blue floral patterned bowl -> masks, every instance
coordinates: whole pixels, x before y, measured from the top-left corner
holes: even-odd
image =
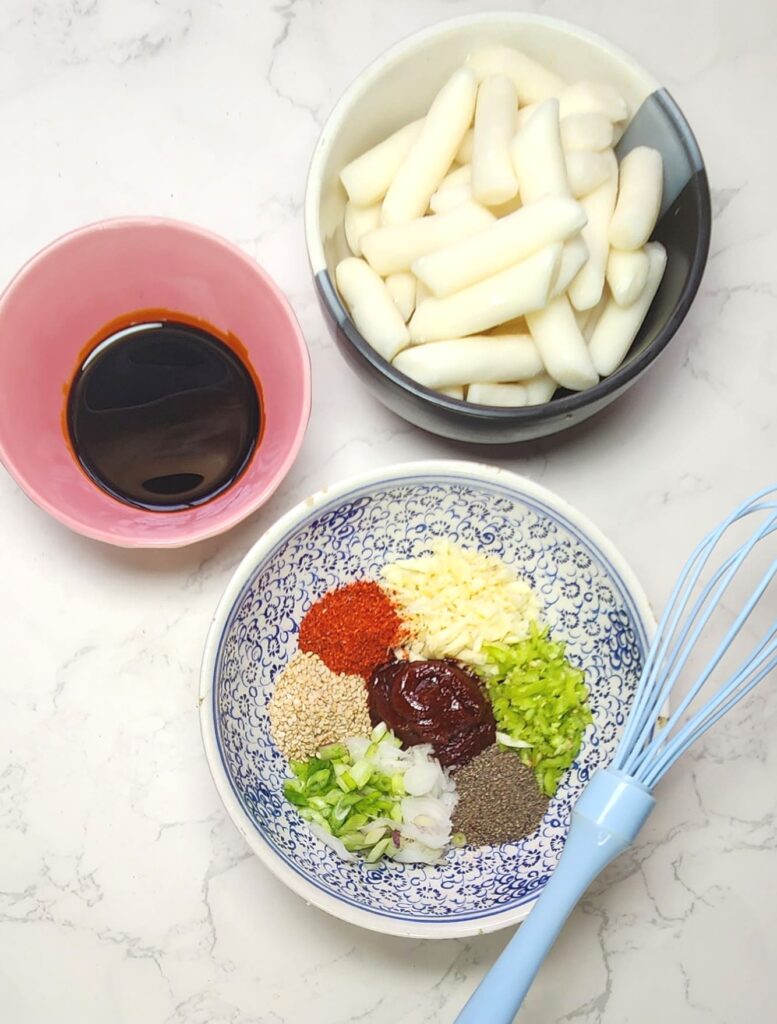
[[[205,651],[201,682],[201,722],[207,759],[225,808],[251,847],[281,880],[309,902],[349,922],[386,933],[417,937],[453,937],[492,931],[523,920],[553,870],[566,837],[571,806],[594,770],[610,761],[632,698],[654,622],[646,597],[624,560],[601,533],[566,503],[534,483],[504,471],[472,463],[435,461],[392,466],[326,489],[292,509],[260,538],[237,569],[216,611]],[[311,834],[281,792],[287,765],[271,739],[266,708],[276,676],[296,649],[299,622],[310,604],[331,588],[357,578],[375,576],[387,561],[421,554],[437,536],[449,536],[463,546],[498,555],[530,581],[540,597],[554,637],[566,639],[570,658],[586,670],[595,723],[586,732],[581,756],[564,779],[538,831],[518,843],[451,851],[441,866],[347,864]]]

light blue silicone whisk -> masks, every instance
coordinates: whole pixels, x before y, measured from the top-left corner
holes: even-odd
[[[688,747],[777,667],[777,615],[772,619],[765,636],[729,676],[710,682],[714,672],[777,573],[777,560],[773,561],[664,726],[656,728],[661,712],[705,630],[715,631],[709,623],[729,586],[760,540],[777,529],[777,488],[764,489],[736,509],[702,540],[687,562],[673,590],[646,659],[625,730],[611,766],[596,773],[576,803],[566,844],[557,866],[532,911],[457,1018],[457,1024],[511,1024],[539,968],[576,903],[602,869],[632,843],[654,806],[653,788]],[[758,528],[730,557],[721,558],[717,544],[733,524],[749,516],[758,516]],[[692,702],[709,682],[710,699],[698,711],[689,712]]]

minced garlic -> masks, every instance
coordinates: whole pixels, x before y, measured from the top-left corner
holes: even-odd
[[[383,581],[413,635],[412,648],[427,658],[454,658],[473,665],[483,664],[486,660],[482,647],[492,643],[515,643],[528,637],[530,623],[539,617],[538,603],[529,585],[518,577],[497,557],[462,548],[445,538],[433,542],[431,554],[386,565],[382,573]]]

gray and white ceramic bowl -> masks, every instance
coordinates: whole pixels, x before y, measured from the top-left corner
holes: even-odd
[[[671,340],[685,317],[699,287],[709,250],[711,219],[709,190],[702,155],[687,121],[666,89],[626,54],[599,37],[572,24],[533,14],[496,13],[465,16],[421,31],[393,47],[370,66],[348,87],[324,126],[310,165],[305,206],[307,249],[322,309],[337,345],[346,362],[379,401],[410,422],[437,434],[465,441],[499,443],[523,441],[553,433],[587,419],[624,393],[650,366]],[[634,116],[615,150],[620,158],[636,145],[650,145],[663,153],[665,181],[662,209],[653,237],[666,247],[668,259],[664,278],[647,318],[621,368],[589,390],[581,393],[559,391],[551,402],[536,407],[508,408],[472,405],[425,388],[395,369],[372,349],[353,324],[334,287],[334,267],[348,252],[342,225],[346,195],[337,175],[348,162],[401,126],[425,113],[438,88],[475,47],[494,43],[514,45],[568,79],[595,78],[611,82],[624,96]]]
[[[431,461],[388,467],[327,488],[293,508],[262,536],[238,567],[216,611],[205,649],[200,688],[201,725],[207,757],[221,800],[246,841],[278,878],[310,903],[346,921],[384,933],[436,938],[472,935],[512,925],[524,918],[554,869],[567,832],[571,807],[593,771],[611,760],[636,687],[653,622],[648,602],[633,574],[609,541],[572,507],[538,485],[500,469],[465,462]],[[529,581],[537,593],[554,636],[567,642],[570,659],[586,671],[594,722],[586,731],[580,756],[563,780],[538,831],[518,843],[452,850],[440,866],[346,863],[312,834],[281,792],[288,766],[271,738],[266,709],[277,675],[296,650],[299,623],[309,606],[329,589],[363,577],[375,578],[386,561],[418,555],[439,535],[503,559]]]

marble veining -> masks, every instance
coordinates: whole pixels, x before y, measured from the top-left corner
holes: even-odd
[[[224,621],[218,621],[218,651],[202,670],[214,687],[203,708],[205,742],[215,741],[218,752],[209,757],[221,789],[238,797],[253,844],[294,873],[314,902],[322,895],[342,901],[343,913],[358,912],[379,931],[419,934],[419,926],[434,930],[469,921],[463,933],[493,931],[501,917],[535,898],[557,861],[569,824],[569,811],[592,774],[616,755],[619,729],[633,698],[649,638],[637,595],[628,594],[618,568],[579,527],[543,499],[518,498],[498,482],[447,474],[439,468],[360,487],[311,511],[305,505],[302,518],[271,551],[252,557],[252,568]],[[569,660],[585,669],[593,719],[574,767],[565,777],[536,832],[516,844],[450,851],[441,867],[348,865],[315,839],[281,792],[287,767],[271,738],[267,714],[268,686],[297,648],[296,626],[314,599],[362,574],[377,580],[385,563],[423,555],[431,539],[441,536],[501,559],[519,570],[534,592],[553,635],[564,640]]]
[[[234,239],[272,273],[294,305],[312,352],[314,411],[303,451],[284,485],[264,509],[229,534],[182,551],[149,553],[114,550],[72,535],[38,510],[0,472],[0,567],[0,1018],[17,1024],[447,1024],[503,946],[506,934],[435,943],[406,941],[355,930],[307,906],[266,873],[225,818],[204,763],[197,717],[197,676],[203,640],[218,597],[244,550],[276,516],[319,485],[368,467],[414,457],[476,457],[540,480],[581,508],[612,537],[636,570],[657,608],[700,530],[774,475],[777,282],[777,217],[772,170],[777,157],[772,104],[777,78],[773,56],[777,8],[767,0],[705,2],[529,0],[523,7],[580,22],[631,52],[668,86],[697,132],[713,188],[714,229],[709,267],[691,315],[661,360],[621,401],[573,432],[510,452],[451,443],[421,433],[376,405],[347,372],[328,338],[314,295],[304,251],[301,206],[309,156],[326,113],[351,79],[389,44],[424,25],[469,11],[514,7],[505,0],[221,0],[5,0],[0,9],[0,125],[4,142],[0,281],[50,239],[81,224],[117,214],[156,213],[193,221]],[[699,745],[662,783],[656,809],[634,849],[611,866],[577,908],[527,1000],[521,1020],[529,1024],[737,1024],[774,1018],[777,839],[777,694],[766,687]]]

